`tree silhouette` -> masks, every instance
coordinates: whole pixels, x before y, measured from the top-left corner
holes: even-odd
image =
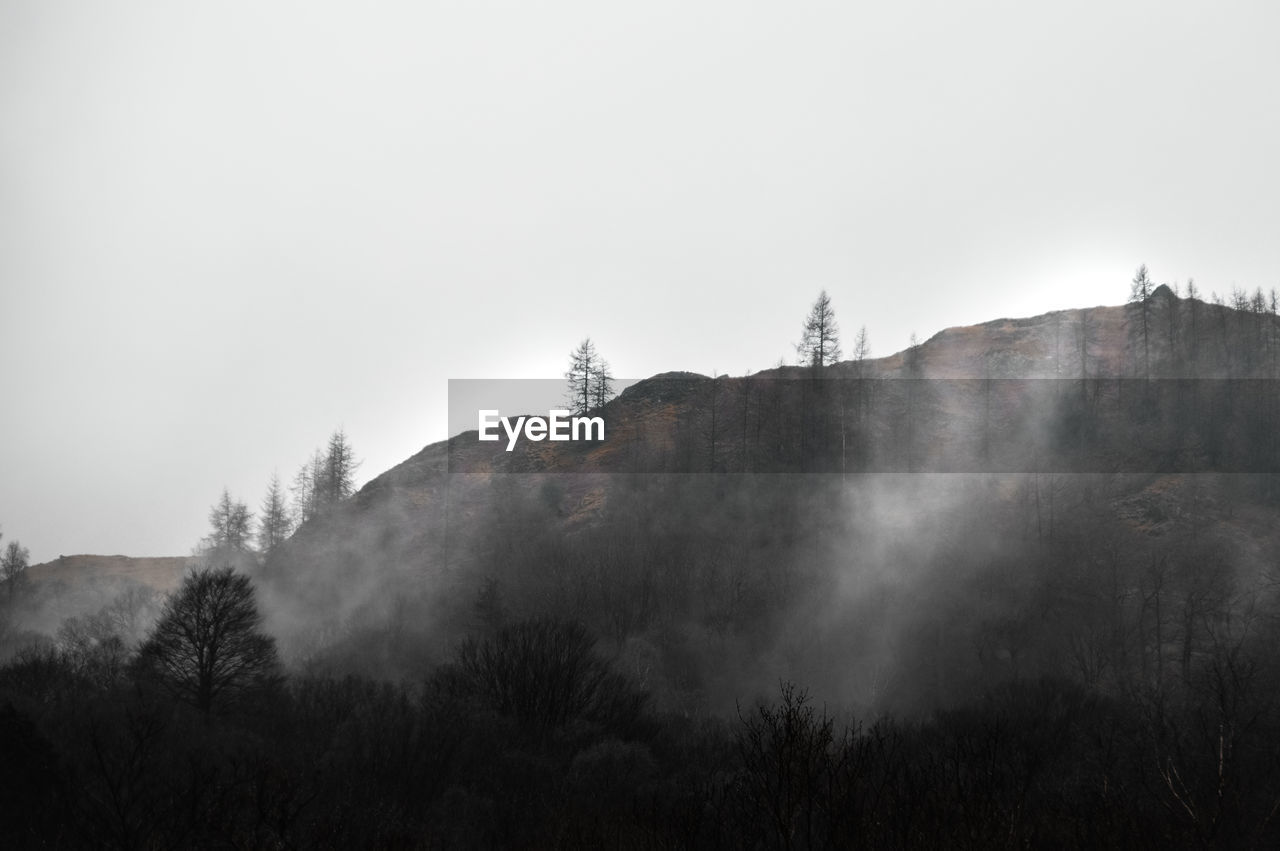
[[[338,429],[331,435],[326,452],[323,477],[316,484],[321,506],[328,505],[351,496],[354,491],[354,474],[359,465],[355,457],[354,451],[342,429]]]
[[[225,488],[219,500],[210,511],[209,518],[211,530],[208,540],[212,549],[239,552],[247,550],[250,546],[252,514],[243,502],[234,501]]]
[[[293,495],[293,515],[297,524],[301,526],[318,514],[319,508],[318,482],[323,479],[325,471],[325,457],[317,448],[313,453],[310,459],[299,468],[291,488]]]
[[[812,307],[803,328],[801,341],[796,346],[801,363],[818,369],[836,363],[840,357],[839,331],[829,295],[823,290]]]
[[[292,521],[300,526],[319,515],[330,506],[352,495],[354,491],[354,475],[360,464],[348,439],[341,428],[332,434],[324,451],[317,449],[309,460],[299,470],[291,487],[294,498]]]
[[[9,542],[0,558],[0,581],[6,586],[8,598],[12,600],[25,585],[28,579],[27,574],[27,569],[29,565],[29,551],[16,540]]]
[[[856,374],[858,378],[864,377],[864,366],[866,359],[871,355],[871,348],[868,333],[865,325],[861,325],[855,340],[853,357],[856,367]]]
[[[1149,347],[1149,331],[1151,308],[1151,298],[1154,290],[1154,286],[1148,273],[1147,267],[1143,264],[1138,269],[1131,283],[1130,303],[1139,305],[1143,343],[1144,363],[1144,377],[1150,378]]]
[[[597,367],[591,381],[591,399],[593,408],[600,408],[613,396],[612,387],[613,378],[608,362],[602,358],[599,358]]]
[[[206,713],[276,681],[278,662],[274,639],[260,631],[261,620],[250,579],[229,567],[200,569],[186,576],[181,587],[167,599],[157,625],[138,653],[141,669],[154,675],[173,695]]]
[[[602,407],[612,396],[612,377],[608,363],[599,354],[590,338],[586,338],[570,355],[570,365],[564,376],[568,383],[568,394],[567,403],[574,414],[586,414],[590,409]]]
[[[273,475],[268,490],[261,507],[261,514],[258,533],[258,547],[264,558],[268,557],[289,535],[292,529],[292,519],[278,475]]]

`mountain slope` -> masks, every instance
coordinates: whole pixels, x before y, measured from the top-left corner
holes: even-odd
[[[726,701],[800,672],[847,700],[910,705],[954,699],[979,683],[1039,670],[1097,677],[1079,649],[1112,640],[1099,611],[1124,623],[1124,665],[1169,655],[1190,664],[1208,641],[1193,611],[1175,648],[1172,625],[1152,638],[1150,605],[1171,593],[1185,609],[1261,587],[1258,576],[1277,560],[1270,530],[1277,519],[1274,475],[1218,475],[1271,470],[1280,456],[1266,429],[1279,407],[1254,379],[1274,375],[1279,349],[1276,316],[1177,298],[1164,287],[1147,303],[1069,311],[944,330],[915,349],[859,364],[844,362],[822,373],[788,366],[740,379],[668,373],[634,385],[604,407],[607,439],[593,444],[481,443],[473,431],[430,446],[368,483],[355,497],[300,530],[265,571],[274,629],[290,654],[336,668],[416,676],[444,659],[461,637],[511,619],[551,614],[583,621],[670,706],[693,700]],[[1113,596],[1099,597],[1107,564]]]

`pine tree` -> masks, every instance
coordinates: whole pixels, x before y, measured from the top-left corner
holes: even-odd
[[[613,395],[612,385],[613,379],[608,363],[599,354],[590,338],[586,338],[570,355],[570,364],[565,374],[568,386],[566,403],[574,415],[582,415],[593,409],[603,406]]]
[[[293,494],[293,516],[297,525],[301,526],[316,516],[319,510],[319,495],[318,486],[324,476],[325,466],[325,459],[322,453],[317,449],[309,460],[300,467],[295,477],[291,490]]]
[[[802,364],[818,369],[838,362],[840,355],[839,332],[830,298],[826,291],[822,290],[804,323],[801,340],[796,347]]]
[[[262,503],[258,534],[258,547],[264,558],[269,557],[280,544],[287,539],[292,530],[292,519],[278,475],[273,475],[266,495]]]
[[[568,403],[573,414],[585,414],[591,407],[592,378],[596,369],[598,356],[593,343],[588,336],[570,355],[570,364],[565,374],[568,385]]]
[[[331,436],[324,450],[317,449],[307,463],[300,468],[291,487],[293,495],[292,522],[299,527],[317,516],[330,506],[354,494],[354,475],[360,464],[343,430],[338,428]]]
[[[248,551],[250,547],[250,530],[252,515],[245,503],[233,500],[225,487],[221,498],[212,508],[209,515],[209,521],[212,528],[208,540],[209,546],[215,551],[224,551],[228,553],[238,553]]]
[[[330,505],[347,498],[354,492],[354,474],[359,464],[343,430],[339,428],[331,435],[325,456],[323,475],[318,484],[319,499],[322,506]]]
[[[608,362],[602,358],[598,358],[598,363],[591,381],[592,406],[597,409],[603,407],[613,395],[612,388],[613,377],[610,371]]]

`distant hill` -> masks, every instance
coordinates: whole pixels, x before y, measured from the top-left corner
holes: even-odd
[[[8,624],[0,624],[0,636],[8,634],[10,649],[21,645],[33,633],[53,637],[67,619],[91,616],[127,598],[131,609],[136,612],[145,609],[152,614],[163,595],[177,588],[190,562],[188,557],[157,557],[139,558],[117,555],[80,554],[60,557],[28,568],[29,590],[19,599],[19,605],[10,609]]]
[[[69,586],[84,586],[98,584],[111,584],[124,580],[132,581],[166,594],[178,586],[189,562],[188,557],[131,557],[120,555],[82,555],[60,556],[54,560],[32,566],[27,573],[33,585],[42,586],[62,584]]]

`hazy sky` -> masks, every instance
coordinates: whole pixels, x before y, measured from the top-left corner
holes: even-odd
[[[442,2],[368,3],[0,0],[0,530],[25,542],[38,562],[64,553],[185,554],[205,532],[207,511],[225,485],[256,508],[273,469],[287,479],[334,427],[344,426],[363,460],[361,482],[444,436],[448,377],[557,377],[580,338],[591,334],[617,374],[638,377],[673,369],[740,374],[790,358],[808,305],[825,286],[847,337],[864,322],[878,356],[951,325],[1124,299],[1134,267],[1146,261],[1157,281],[1195,277],[1204,291],[1280,286],[1280,4],[1205,2],[674,3]]]

